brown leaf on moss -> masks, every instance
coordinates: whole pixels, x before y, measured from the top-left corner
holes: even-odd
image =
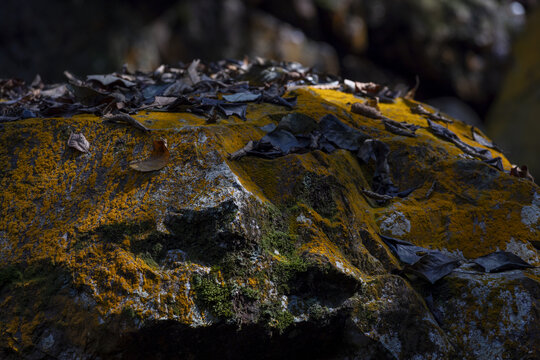
[[[155,171],[159,170],[166,166],[169,161],[170,155],[169,151],[167,147],[167,143],[166,139],[161,138],[153,141],[153,149],[149,157],[145,160],[133,161],[128,165],[133,169],[142,172],[146,172]]]
[[[365,116],[371,118],[377,119],[381,119],[384,117],[383,116],[380,111],[376,108],[367,105],[362,103],[356,102],[358,103],[353,103],[351,106],[351,112]]]
[[[512,167],[510,171],[510,175],[517,176],[515,177],[525,178],[533,182],[534,182],[534,178],[533,177],[528,170],[528,168],[525,164],[520,167],[515,165],[512,165]]]
[[[82,133],[74,133],[72,131],[68,140],[68,146],[69,146],[81,152],[85,153],[89,151],[90,144],[89,143]]]
[[[146,128],[144,125],[134,118],[126,114],[122,113],[117,113],[119,114],[107,114],[102,117],[102,120],[105,122],[126,123],[146,132],[150,132],[150,129]]]

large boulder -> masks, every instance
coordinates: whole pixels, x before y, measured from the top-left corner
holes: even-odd
[[[150,131],[125,124],[105,122],[93,115],[51,118],[29,118],[2,123],[0,134],[0,355],[4,359],[185,358],[223,358],[448,359],[536,358],[539,350],[539,270],[538,243],[540,236],[540,189],[530,180],[509,175],[510,164],[476,129],[440,115],[423,115],[416,101],[398,98],[392,103],[379,103],[380,112],[351,111],[351,104],[365,101],[359,94],[299,85],[285,94],[298,97],[293,108],[262,102],[248,104],[245,121],[235,116],[216,118],[187,113],[141,111],[132,117]],[[261,139],[275,128],[291,130],[310,117],[315,129],[323,116],[335,122],[321,137],[326,145],[265,157],[255,155],[267,144]],[[154,139],[165,139],[171,157],[161,170],[146,172],[134,170],[131,161],[148,157]],[[498,273],[488,273],[472,260],[495,253],[508,260]],[[353,149],[368,142],[388,148],[386,163],[375,153],[367,162]],[[82,133],[91,146],[83,153],[67,145],[71,133]],[[372,191],[379,180],[396,191]],[[399,250],[414,249],[409,255],[422,261],[408,261]],[[254,140],[256,151],[243,146]],[[487,154],[502,161],[489,161]]]

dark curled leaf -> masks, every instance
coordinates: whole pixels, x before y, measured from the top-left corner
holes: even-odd
[[[401,198],[405,198],[417,189],[417,187],[412,187],[412,188],[401,191],[396,193],[396,196]]]
[[[278,129],[286,130],[290,132],[295,135],[304,134],[308,134],[316,130],[318,126],[317,122],[309,116],[301,113],[290,113],[283,117],[277,126]]]
[[[417,252],[420,253],[424,252],[426,249],[415,245],[409,242],[379,234],[379,235],[384,242],[397,257],[401,262],[406,264],[413,265],[421,259],[421,255],[418,255]]]
[[[421,257],[421,259],[413,265],[407,266],[406,265],[405,270],[423,278],[433,284],[440,279],[452,272],[455,268],[459,266],[459,261],[451,258],[440,251],[428,250],[427,254]]]
[[[21,119],[31,118],[35,118],[39,116],[33,111],[28,109],[24,109],[21,114]]]
[[[126,114],[108,114],[102,117],[102,121],[110,122],[123,123],[131,125],[137,128],[146,132],[147,132],[151,131],[134,118]]]
[[[279,96],[270,97],[266,96],[263,95],[262,101],[268,103],[276,105],[284,106],[290,109],[294,108],[296,105],[297,101],[297,97],[295,96],[293,97],[283,98]]]
[[[474,259],[473,262],[483,268],[485,272],[491,273],[496,272],[519,269],[534,268],[533,266],[523,260],[518,256],[512,253],[504,251],[497,251],[481,257]]]
[[[381,238],[390,249],[398,258],[402,263],[406,264],[404,271],[412,273],[428,281],[432,284],[450,273],[459,265],[459,261],[452,258],[437,250],[432,250],[417,246],[408,242],[379,234]]]
[[[161,84],[159,85],[153,84],[149,85],[147,85],[142,88],[141,93],[145,100],[150,100],[154,97],[163,95],[164,92],[170,87],[174,85],[168,84]],[[173,94],[170,96],[175,96],[178,94]]]
[[[277,127],[278,126],[273,123],[268,123],[270,124],[265,125],[259,128],[262,130],[266,132],[270,132],[276,129]]]
[[[429,111],[423,106],[419,104],[410,107],[410,109],[412,113],[422,115],[434,121],[438,121],[446,123],[453,123],[453,120],[447,118],[441,114],[439,113],[433,113]]]
[[[88,86],[83,84],[78,85],[71,83],[67,85],[69,90],[73,93],[75,99],[81,103],[85,105],[91,106],[100,104],[105,102],[110,98],[106,92],[99,91]]]
[[[387,120],[383,119],[383,123],[385,127],[386,130],[395,134],[410,137],[415,137],[417,136],[414,132],[416,129],[413,131],[405,127],[397,125],[397,124],[401,124],[399,123],[391,120]]]
[[[249,102],[258,100],[261,96],[261,94],[259,93],[254,93],[247,91],[245,92],[241,92],[229,95],[223,95],[223,99],[229,102]]]
[[[277,129],[271,132],[264,136],[261,140],[262,143],[267,143],[271,144],[274,148],[279,149],[284,154],[290,154],[293,150],[297,150],[301,148],[301,144],[297,138],[293,134],[288,131],[277,128]]]
[[[453,143],[464,152],[468,154],[479,158],[483,160],[488,160],[492,158],[491,152],[487,149],[475,147],[469,145],[465,143],[454,133],[443,126],[440,125],[433,122],[428,119],[429,129],[436,135],[444,139]]]
[[[486,160],[483,161],[490,165],[496,168],[501,171],[504,171],[502,160],[502,158],[500,157],[490,159]]]
[[[183,80],[178,80],[173,83],[164,89],[161,94],[157,94],[159,95],[168,96],[179,96],[193,91],[193,88]]]
[[[134,82],[128,81],[120,77],[108,74],[109,75],[91,75],[87,76],[87,81],[92,81],[97,82],[103,86],[107,87],[111,85],[118,84],[120,84],[126,87],[132,87],[136,85]]]
[[[221,111],[226,117],[234,115],[238,116],[242,120],[246,121],[246,116],[247,104],[232,104],[222,103],[217,105],[217,109]]]
[[[323,137],[335,146],[335,147],[352,151],[357,152],[365,141],[370,138],[369,136],[356,129],[350,127],[343,123],[334,115],[329,114],[320,119],[319,125],[319,129]]]
[[[497,147],[490,141],[478,133],[475,127],[472,127],[471,129],[473,140],[480,144],[481,145],[495,149],[497,149]]]

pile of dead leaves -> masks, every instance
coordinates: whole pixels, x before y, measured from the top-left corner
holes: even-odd
[[[338,83],[338,77],[320,74],[297,63],[276,62],[259,59],[251,62],[246,59],[242,61],[228,60],[205,64],[196,59],[189,64],[180,64],[176,67],[163,65],[152,72],[130,72],[124,67],[121,72],[102,75],[90,75],[83,79],[65,71],[67,83],[46,85],[38,75],[30,85],[18,79],[0,80],[0,122],[14,121],[19,119],[41,117],[69,117],[76,114],[89,113],[101,116],[112,114],[133,114],[141,110],[182,112],[187,111],[214,119],[216,115],[226,117],[235,115],[245,121],[247,102],[265,102],[290,108],[295,107],[296,97],[282,97],[289,87]]]

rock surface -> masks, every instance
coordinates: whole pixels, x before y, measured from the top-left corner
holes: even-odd
[[[511,252],[532,265],[540,265],[538,250],[533,246],[540,238],[540,188],[527,179],[515,177],[465,153],[454,144],[437,137],[429,129],[427,119],[409,110],[416,102],[399,98],[393,104],[378,104],[384,117],[420,126],[415,137],[397,135],[386,130],[382,121],[350,112],[351,104],[362,99],[337,91],[304,87],[290,91],[299,98],[293,110],[265,103],[249,104],[245,122],[233,116],[208,125],[205,118],[189,113],[140,112],[134,117],[150,131],[146,133],[127,125],[104,123],[93,115],[78,115],[71,118],[27,119],[1,124],[0,171],[0,355],[4,359],[193,358],[448,359],[535,359],[540,351],[540,271],[536,268],[487,274],[472,265],[470,260],[500,250]],[[370,189],[375,163],[360,163],[354,153],[343,149],[328,153],[316,150],[269,159],[247,156],[231,161],[228,155],[265,136],[267,125],[276,124],[291,111],[318,119],[328,114],[390,146],[388,162],[394,184],[401,190],[416,188],[410,195],[380,203],[363,195],[362,189]],[[380,237],[379,233],[444,253],[461,263],[459,267],[432,285],[402,271],[402,265]],[[171,161],[160,171],[142,173],[129,168],[130,161],[147,157],[154,138],[166,138]],[[468,145],[489,149],[473,140],[472,127],[456,121],[444,125]],[[85,154],[66,146],[71,132],[84,134],[91,146]],[[506,172],[511,168],[504,155],[490,148],[492,156],[501,156]]]

